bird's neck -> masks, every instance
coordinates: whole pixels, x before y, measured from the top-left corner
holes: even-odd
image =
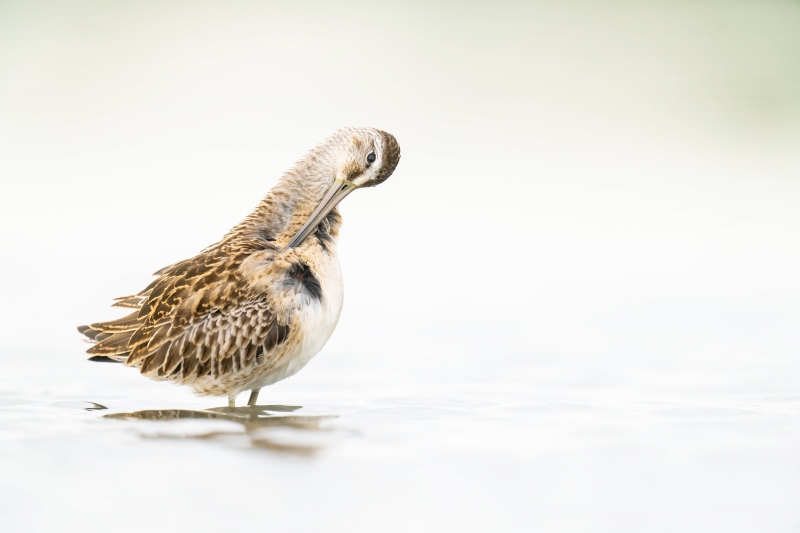
[[[334,168],[332,162],[325,159],[325,154],[315,150],[310,153],[290,170],[283,175],[279,181],[249,216],[230,232],[227,236],[262,239],[270,241],[282,248],[292,239],[319,204],[333,182]],[[337,234],[340,217],[335,209],[331,218],[337,222]]]

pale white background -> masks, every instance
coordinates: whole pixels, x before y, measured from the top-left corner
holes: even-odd
[[[0,277],[3,281],[0,358],[0,520],[14,531],[135,531],[172,526],[197,531],[259,529],[278,531],[797,531],[800,526],[800,304],[800,4],[788,0],[671,2],[664,1],[416,2],[84,2],[1,1],[0,9]],[[115,316],[110,299],[142,289],[152,271],[198,252],[235,225],[306,150],[345,124],[380,127],[396,135],[404,153],[395,175],[381,187],[352,194],[341,207],[345,221],[340,248],[346,283],[346,303],[338,329],[324,351],[299,375],[262,392],[262,402],[305,406],[303,412],[338,416],[325,433],[284,436],[321,445],[312,458],[252,449],[243,434],[239,440],[158,439],[164,430],[188,437],[206,431],[204,424],[122,423],[77,408],[79,401],[99,402],[114,411],[220,405],[168,384],[149,382],[130,369],[86,363],[76,325]]]

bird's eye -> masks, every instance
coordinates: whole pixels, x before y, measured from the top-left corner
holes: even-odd
[[[367,162],[371,164],[372,163],[376,160],[376,156],[374,152],[371,153],[367,155]]]

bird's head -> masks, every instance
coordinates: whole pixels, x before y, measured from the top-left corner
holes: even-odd
[[[340,130],[320,146],[332,158],[334,171],[331,182],[316,208],[288,244],[287,248],[298,246],[318,225],[341,200],[356,189],[375,186],[383,182],[393,173],[400,159],[400,148],[395,138],[389,133],[373,128],[345,128]]]
[[[398,164],[400,156],[400,148],[396,140],[391,134],[372,128],[348,128],[339,131],[332,139],[336,156],[336,173],[335,180],[343,185],[350,185],[353,189],[378,185],[387,179],[392,173]]]

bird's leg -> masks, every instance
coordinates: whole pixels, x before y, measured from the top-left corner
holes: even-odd
[[[228,398],[228,407],[235,407],[235,396],[233,395],[229,395]]]
[[[260,388],[256,389],[252,389],[251,392],[248,402],[247,406],[255,406],[257,401],[258,396],[260,391]]]

